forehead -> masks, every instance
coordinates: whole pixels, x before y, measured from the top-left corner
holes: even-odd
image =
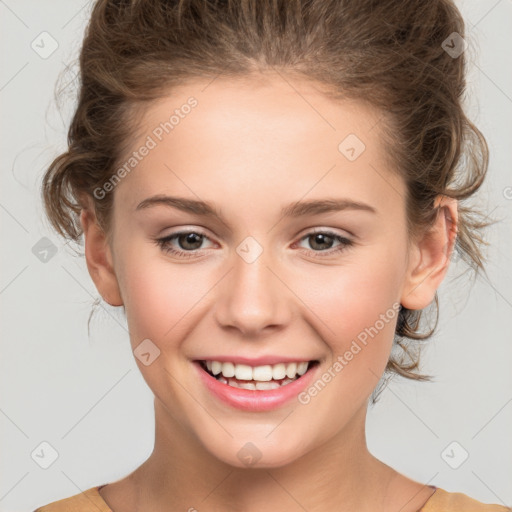
[[[170,124],[175,124],[169,134],[176,137],[189,135],[204,136],[217,143],[227,135],[231,135],[233,139],[240,139],[235,135],[251,133],[253,137],[268,134],[279,137],[277,143],[295,142],[297,138],[307,136],[313,143],[317,137],[329,134],[336,139],[349,129],[363,137],[378,123],[383,114],[370,104],[348,99],[333,99],[326,94],[328,88],[316,82],[282,74],[269,72],[268,74],[236,78],[219,77],[209,80],[193,80],[172,90],[169,94],[149,104],[144,111],[143,122],[145,134],[171,119],[173,112],[180,116]],[[187,105],[194,99],[196,104],[191,110]]]
[[[335,100],[326,95],[317,83],[275,73],[251,78],[235,79],[223,77],[206,80],[193,80],[174,89],[167,95],[148,104],[143,111],[137,129],[137,136],[131,145],[132,152],[144,146],[149,147],[118,186],[116,193],[132,206],[149,194],[178,191],[183,195],[205,195],[216,192],[226,199],[243,188],[252,190],[252,198],[262,194],[281,203],[283,193],[289,195],[291,200],[300,198],[310,190],[329,192],[340,187],[351,193],[359,193],[361,200],[379,200],[379,187],[391,186],[397,190],[402,186],[396,176],[390,176],[386,148],[382,139],[380,126],[381,112],[365,103],[353,100]]]

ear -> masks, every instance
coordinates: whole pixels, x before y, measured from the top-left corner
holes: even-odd
[[[435,293],[445,276],[448,269],[451,256],[456,241],[458,216],[457,207],[457,200],[444,196],[437,196],[434,207],[438,208],[437,218],[433,226],[410,248],[409,261],[406,277],[401,299],[401,304],[408,309],[417,310],[427,307],[435,298]]]
[[[119,306],[123,305],[118,282],[114,269],[112,256],[110,247],[103,229],[99,225],[92,206],[82,209],[80,218],[85,240],[85,254],[88,270],[93,280],[98,291],[104,300],[109,304],[113,306]]]

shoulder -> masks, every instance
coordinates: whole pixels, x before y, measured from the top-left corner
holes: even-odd
[[[97,486],[67,498],[44,505],[33,511],[34,512],[112,512],[97,490],[102,486]]]
[[[512,508],[506,506],[494,504],[488,504],[480,502],[462,493],[454,492],[449,492],[438,487],[422,508],[417,512],[512,512]]]

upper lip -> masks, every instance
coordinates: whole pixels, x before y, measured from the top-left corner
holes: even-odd
[[[292,357],[286,356],[270,355],[262,356],[254,358],[231,355],[227,356],[217,355],[215,356],[207,356],[195,359],[198,361],[209,361],[230,362],[236,364],[243,364],[255,367],[255,366],[272,365],[281,363],[304,362],[316,361],[318,359],[308,358]]]

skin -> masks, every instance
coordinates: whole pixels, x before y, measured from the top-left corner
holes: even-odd
[[[136,360],[142,374],[155,396],[155,446],[152,455],[130,475],[101,489],[101,495],[114,512],[188,510],[228,510],[250,512],[264,509],[313,512],[341,510],[410,512],[419,510],[432,494],[434,489],[407,478],[374,457],[367,449],[365,434],[366,405],[389,359],[397,318],[396,314],[307,406],[295,400],[270,412],[242,412],[213,398],[198,379],[191,361],[202,356],[237,354],[252,357],[269,354],[292,355],[302,359],[318,359],[324,372],[349,348],[352,341],[397,302],[412,310],[428,307],[446,273],[455,238],[457,203],[439,196],[439,216],[431,231],[410,244],[406,234],[405,183],[391,170],[383,142],[379,112],[362,102],[329,99],[313,83],[268,72],[263,80],[195,80],[146,107],[131,148],[137,150],[156,126],[194,95],[199,104],[115,187],[111,239],[99,228],[91,202],[81,215],[88,269],[100,294],[109,304],[125,307],[132,349],[147,337],[160,349],[160,356],[147,366]],[[377,212],[348,210],[280,219],[280,208],[297,200],[348,198],[371,205]],[[212,202],[225,218],[225,222],[161,205],[135,211],[137,204],[158,193]],[[193,229],[207,236],[190,259],[168,254],[153,241],[158,237]],[[367,146],[357,159],[350,162],[338,149],[339,143],[352,132]],[[248,235],[254,237],[264,251],[253,263],[247,263],[235,250]],[[309,235],[313,229],[332,231],[355,242],[337,253],[340,242],[329,238],[323,248]],[[248,441],[262,453],[260,461],[248,468],[236,455]],[[173,249],[192,252],[184,239],[171,242]]]

